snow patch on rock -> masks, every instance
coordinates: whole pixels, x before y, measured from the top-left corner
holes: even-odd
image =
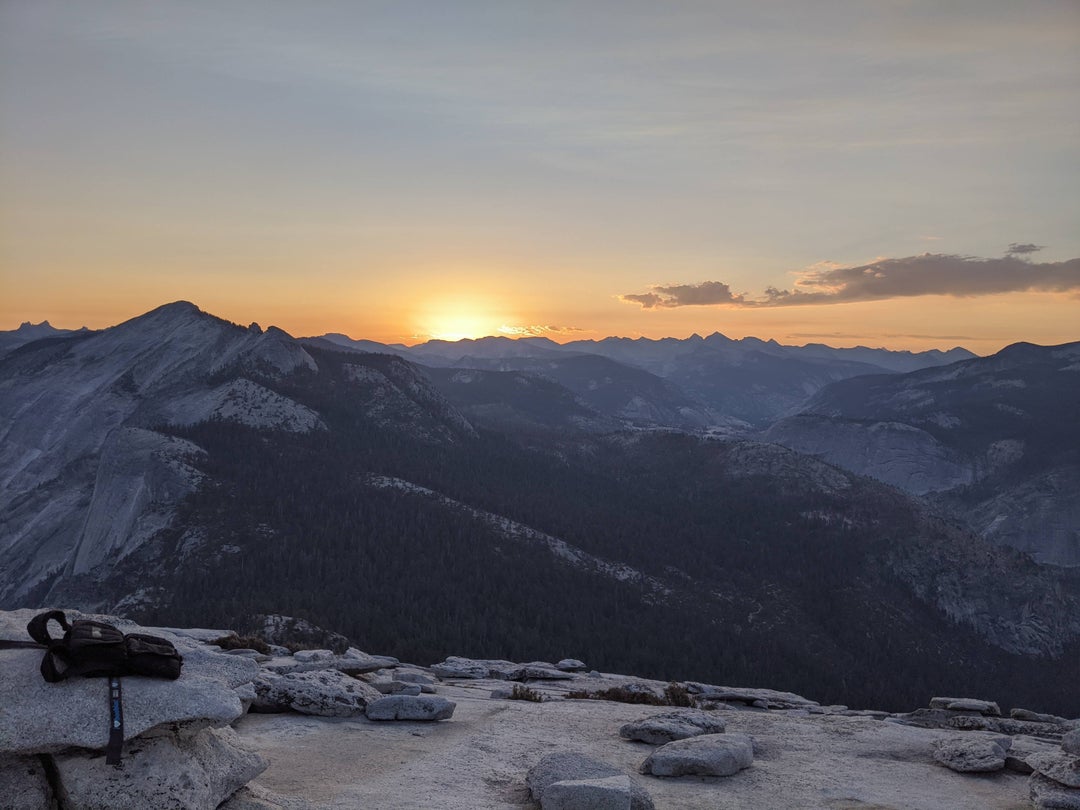
[[[253,428],[276,429],[299,433],[304,433],[327,428],[316,412],[305,406],[245,378],[239,378],[209,390],[199,391],[172,401],[167,407],[169,424],[181,426],[218,419],[224,421],[236,422]]]

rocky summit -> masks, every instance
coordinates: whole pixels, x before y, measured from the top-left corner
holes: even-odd
[[[105,680],[87,677],[46,684],[39,673],[40,648],[0,649],[0,806],[14,810],[91,810],[99,808],[221,808],[225,810],[311,810],[315,808],[583,810],[587,808],[679,809],[770,807],[953,810],[1080,807],[1080,721],[1039,712],[1039,707],[1006,707],[975,697],[937,697],[908,713],[857,710],[763,687],[656,681],[590,670],[582,659],[523,663],[455,657],[426,667],[360,651],[292,650],[224,630],[140,627],[123,618],[67,612],[69,619],[88,618],[171,639],[185,659],[178,681],[124,677],[124,741],[120,767],[105,764],[108,719]],[[0,640],[26,641],[25,626],[36,610],[0,611]]]

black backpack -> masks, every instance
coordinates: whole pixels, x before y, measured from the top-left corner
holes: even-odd
[[[123,718],[120,676],[135,675],[170,679],[174,680],[180,676],[182,657],[171,642],[163,638],[142,634],[124,634],[112,625],[90,620],[76,620],[69,623],[63,611],[49,611],[36,616],[27,624],[27,631],[35,642],[0,641],[0,648],[27,647],[46,647],[39,671],[47,682],[54,683],[76,676],[109,678],[109,738],[106,750],[107,764],[119,765],[123,735]],[[58,640],[50,636],[48,623],[55,620],[65,632]]]
[[[55,682],[79,675],[87,677],[103,677],[133,675],[175,679],[180,676],[182,657],[171,642],[163,638],[142,634],[126,634],[109,624],[88,620],[75,620],[69,624],[63,611],[51,611],[35,616],[27,626],[28,633],[38,644],[48,648],[39,668],[45,681]],[[55,620],[65,632],[61,639],[53,639],[49,634],[48,623]]]

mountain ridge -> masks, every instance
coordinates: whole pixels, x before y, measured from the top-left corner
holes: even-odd
[[[530,660],[588,643],[599,665],[663,677],[669,669],[704,681],[745,680],[764,668],[777,686],[853,702],[908,702],[922,689],[1016,696],[1035,705],[1055,700],[1056,685],[1080,654],[1080,607],[1071,573],[1046,569],[929,514],[923,504],[889,488],[780,446],[678,430],[595,424],[596,430],[565,430],[557,420],[542,430],[469,417],[534,378],[509,372],[464,412],[424,368],[394,355],[359,352],[222,321],[189,304],[175,303],[91,336],[39,342],[0,358],[0,448],[8,478],[0,484],[0,605],[60,603],[120,611],[148,621],[172,611],[190,624],[238,624],[248,615],[287,612],[415,659],[465,653]],[[651,578],[669,592],[667,598],[557,553],[561,547]],[[546,382],[550,406],[593,419],[569,390]],[[513,534],[552,541],[514,543]],[[1045,677],[1028,682],[1034,660]],[[371,480],[406,483],[372,488]]]
[[[1080,510],[1074,504],[1075,487],[1080,486],[1080,435],[1075,426],[1075,409],[1080,403],[1080,341],[1045,347],[1023,342],[1011,345],[995,355],[896,376],[871,376],[847,379],[818,392],[800,412],[775,422],[764,434],[765,438],[820,457],[859,474],[868,475],[933,500],[937,505],[967,520],[982,535],[1033,554],[1040,561],[1061,565],[1080,566]]]

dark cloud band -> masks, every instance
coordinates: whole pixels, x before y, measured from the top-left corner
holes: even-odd
[[[927,295],[946,295],[968,297],[1023,291],[1080,291],[1080,258],[1050,263],[1034,263],[1008,255],[1003,258],[988,259],[928,253],[912,257],[883,259],[869,264],[852,267],[831,267],[806,271],[791,290],[768,287],[759,298],[733,293],[726,283],[714,281],[691,284],[652,287],[649,292],[619,296],[624,301],[641,305],[644,309],[720,305],[744,308],[759,308],[881,300]],[[1018,248],[1039,247],[1028,245],[1013,245]]]

